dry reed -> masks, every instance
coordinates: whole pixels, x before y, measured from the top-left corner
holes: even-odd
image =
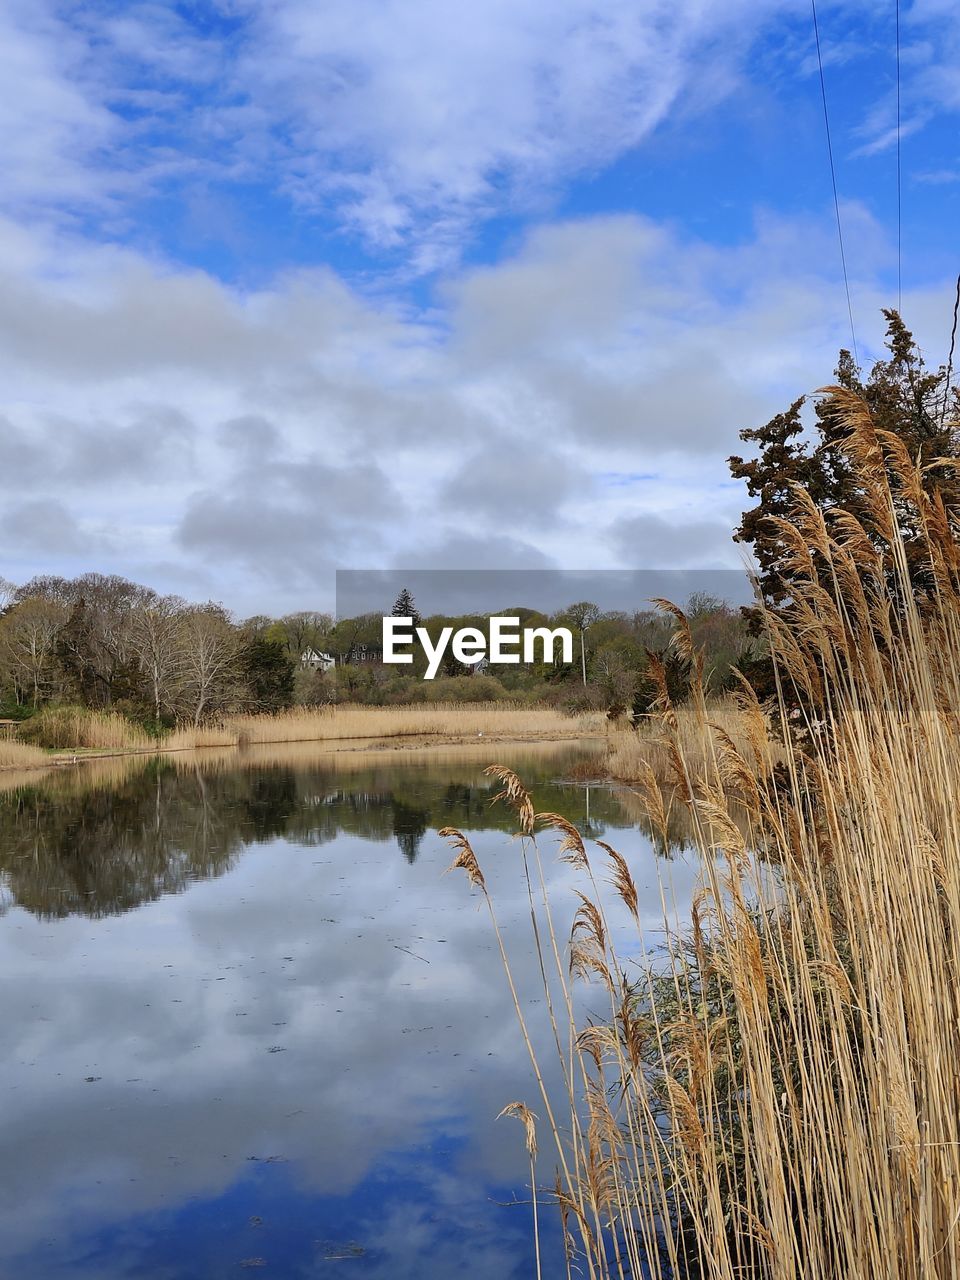
[[[49,763],[49,757],[41,750],[30,745],[13,740],[5,739],[0,739],[0,769],[22,769],[42,766]]]
[[[154,742],[144,730],[117,712],[99,711],[78,707],[65,706],[47,708],[23,724],[19,736],[26,742],[56,750],[107,750],[130,751],[148,750]]]
[[[553,708],[506,705],[500,702],[484,703],[433,703],[386,707],[346,704],[319,710],[300,708],[270,716],[233,716],[225,719],[223,727],[242,743],[255,743],[420,736],[524,738],[542,736],[570,737],[603,732],[603,718],[600,714],[568,715]]]
[[[707,702],[705,728],[703,711],[696,703],[682,704],[674,709],[676,723],[672,728],[658,715],[645,716],[636,730],[611,736],[607,767],[610,778],[627,782],[645,781],[651,770],[661,786],[677,785],[676,748],[684,761],[684,773],[700,777],[709,773],[716,743],[716,730],[721,731],[740,754],[749,749],[750,738],[741,703],[732,694]],[[781,758],[780,744],[767,730],[764,739],[764,750],[771,765]]]
[[[158,744],[163,751],[177,752],[216,747],[236,747],[238,740],[237,733],[217,724],[195,726],[191,725],[181,726],[165,735]]]
[[[453,741],[468,739],[512,740],[567,739],[604,733],[604,719],[598,714],[569,715],[547,707],[531,708],[493,703],[439,703],[385,707],[346,704],[321,710],[298,708],[272,715],[238,715],[200,726],[181,725],[157,740],[119,713],[94,711],[78,707],[51,707],[25,723],[20,732],[25,742],[0,741],[0,752],[9,747],[10,766],[41,765],[49,760],[41,753],[30,756],[25,752],[37,746],[60,751],[180,752],[204,749],[290,743],[316,743],[420,738]]]
[[[602,842],[594,852],[552,814],[528,820],[532,800],[513,779],[504,794],[521,817],[522,855],[540,861],[531,827],[561,828],[561,848],[583,875],[564,964],[548,896],[531,893],[535,937],[564,1092],[553,1097],[517,994],[482,869],[461,833],[449,832],[462,866],[488,902],[559,1173],[555,1191],[569,1248],[567,1263],[591,1277],[708,1277],[712,1280],[823,1280],[875,1276],[891,1280],[956,1280],[960,1273],[960,630],[960,547],[943,505],[924,491],[914,465],[849,393],[834,390],[834,406],[851,428],[846,451],[870,505],[870,532],[842,512],[828,525],[799,492],[797,529],[784,525],[796,576],[791,609],[766,621],[781,680],[780,716],[799,703],[806,733],[772,745],[766,717],[745,692],[736,723],[715,727],[698,682],[683,718],[664,699],[660,729],[667,764],[702,859],[702,881],[688,922],[663,913],[669,948],[656,954],[642,931],[629,865]],[[571,975],[604,995],[609,1015],[578,1027],[570,994]],[[649,760],[638,769],[647,820],[654,829],[666,823],[662,794]],[[614,905],[632,921],[629,931],[609,925]],[[628,967],[619,957],[628,945],[641,959]]]

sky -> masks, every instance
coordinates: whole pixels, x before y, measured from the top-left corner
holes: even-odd
[[[0,0],[0,575],[20,584],[36,573],[114,572],[194,600],[217,599],[241,615],[333,607],[335,569],[722,568],[742,563],[731,533],[747,500],[725,465],[739,434],[830,380],[839,348],[851,346],[809,0],[471,0],[210,0],[206,3]],[[882,352],[883,307],[898,304],[895,0],[819,0],[820,37],[858,356],[865,367]],[[957,272],[960,213],[960,23],[953,0],[901,2],[902,311],[933,365],[946,359]]]

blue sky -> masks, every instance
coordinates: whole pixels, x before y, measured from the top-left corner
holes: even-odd
[[[114,570],[188,596],[220,598],[241,612],[331,605],[335,567],[692,567],[739,563],[729,535],[743,500],[725,473],[738,433],[829,378],[839,345],[849,345],[810,8],[804,0],[568,0],[479,0],[467,8],[439,0],[228,0],[199,4],[6,2],[0,9],[5,177],[0,205],[0,360],[4,366],[0,575],[19,582],[38,571]],[[895,5],[822,0],[818,10],[854,315],[864,362],[881,350],[881,307],[897,302]],[[957,262],[954,231],[960,211],[960,22],[947,0],[902,5],[901,113],[904,313],[935,363],[945,355]]]

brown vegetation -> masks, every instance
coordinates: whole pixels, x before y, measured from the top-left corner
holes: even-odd
[[[384,707],[343,704],[325,709],[298,708],[273,716],[228,717],[222,724],[241,744],[357,738],[386,738],[403,736],[490,737],[518,739],[541,736],[569,737],[603,732],[604,717],[599,713],[573,715],[545,706],[520,706],[498,703],[439,703]]]
[[[0,744],[9,748],[9,764],[0,753],[0,768],[50,764],[52,759],[37,748],[42,747],[61,752],[178,752],[202,749],[248,747],[259,744],[421,739],[427,741],[567,739],[604,733],[605,721],[602,713],[568,714],[551,707],[524,707],[502,703],[429,704],[392,707],[342,705],[323,709],[300,708],[272,715],[226,717],[222,722],[197,726],[185,725],[159,738],[153,738],[119,714],[69,707],[47,708],[20,728],[22,742]]]
[[[37,767],[50,762],[49,758],[40,750],[27,744],[8,739],[0,739],[0,769],[20,769]]]
[[[702,726],[704,714],[712,727],[724,734],[741,754],[748,750],[750,743],[750,721],[745,718],[742,707],[734,695],[707,702],[703,711],[695,701],[674,708],[674,726],[668,729],[659,715],[644,716],[635,731],[618,733],[611,737],[607,766],[610,778],[629,783],[646,782],[651,771],[660,786],[676,786],[677,780],[675,747],[679,748],[689,774],[696,778],[705,777],[710,768],[713,749],[709,740],[705,741]],[[762,740],[768,767],[782,756],[780,744],[769,732]]]
[[[540,1091],[537,1107],[559,1172],[553,1192],[582,1272],[599,1280],[626,1274],[738,1280],[830,1280],[875,1274],[893,1280],[954,1280],[960,1272],[960,744],[960,546],[943,502],[920,483],[919,466],[848,391],[834,390],[833,407],[847,428],[845,459],[855,469],[872,528],[840,510],[828,522],[799,492],[792,522],[779,526],[791,550],[792,601],[764,617],[779,682],[780,716],[797,704],[806,733],[772,745],[767,719],[746,691],[738,735],[712,724],[705,700],[697,688],[684,722],[662,698],[664,748],[702,858],[702,881],[688,921],[665,915],[666,953],[645,934],[630,868],[609,845],[587,849],[577,830],[554,814],[537,814],[520,781],[498,770],[523,836],[521,856],[539,906],[534,937],[545,975],[545,1008],[565,1087],[559,1096],[547,1090],[480,864],[463,833],[448,831],[459,866],[485,896]],[[560,835],[560,852],[582,875],[565,962],[542,872],[538,834],[551,829]],[[662,792],[653,773],[639,768],[648,822],[666,832]],[[577,1021],[573,981],[590,983],[590,1023]]]
[[[54,750],[87,750],[140,751],[149,749],[154,742],[146,732],[118,712],[93,711],[80,707],[56,707],[46,709],[22,725],[19,731],[21,741]]]

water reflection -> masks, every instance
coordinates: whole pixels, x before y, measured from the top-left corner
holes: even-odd
[[[95,917],[123,912],[229,870],[244,847],[278,838],[313,848],[347,833],[377,842],[393,840],[408,863],[414,863],[428,830],[449,824],[468,830],[512,830],[509,813],[488,803],[494,787],[481,773],[491,750],[443,751],[397,759],[398,753],[321,753],[304,744],[223,756],[134,757],[45,775],[0,794],[0,868],[10,900],[41,916],[55,918],[78,914]],[[583,748],[553,745],[525,752],[515,762],[519,768],[558,777]],[[596,788],[587,831],[599,835],[609,826],[631,825],[621,796]],[[550,807],[579,818],[583,803],[580,789],[552,786]]]
[[[345,1259],[364,1280],[443,1280],[454,1275],[505,1280],[532,1274],[528,1211],[496,1205],[524,1187],[526,1172],[520,1127],[492,1119],[512,1098],[536,1098],[486,921],[462,879],[441,874],[451,858],[435,827],[449,822],[471,830],[511,946],[522,1000],[537,1000],[535,962],[527,941],[526,893],[504,813],[488,805],[487,749],[438,757],[328,756],[286,749],[274,757],[124,762],[86,775],[68,771],[0,796],[0,856],[10,907],[0,926],[5,1033],[0,1068],[6,1103],[0,1141],[0,1274],[42,1280],[227,1277],[249,1268],[264,1276],[313,1277]],[[652,848],[616,795],[595,788],[589,817],[631,857],[653,928],[660,912]],[[555,784],[578,750],[513,750],[506,760],[534,782],[538,803],[585,823],[585,791]],[[681,899],[689,893],[696,870],[681,860],[671,867]],[[550,873],[562,888],[574,872],[550,860]],[[560,1275],[555,1223],[546,1243]]]

